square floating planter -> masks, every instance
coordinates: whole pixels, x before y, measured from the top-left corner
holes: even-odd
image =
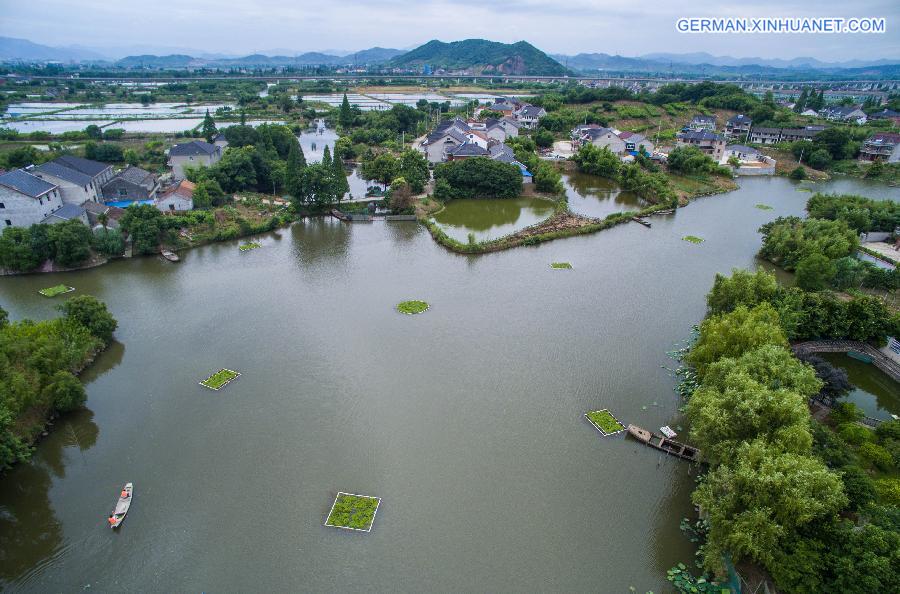
[[[553,269],[573,269],[572,265],[568,262],[554,262],[549,265]]]
[[[338,492],[324,525],[329,527],[333,527],[370,533],[381,499],[377,497],[358,495],[342,492]]]
[[[199,383],[201,385],[213,390],[218,390],[224,387],[231,382],[239,377],[241,374],[235,371],[227,369],[221,369]]]
[[[610,436],[621,432],[625,430],[625,426],[613,416],[607,408],[601,410],[588,412],[583,416],[604,436]]]
[[[55,286],[39,290],[38,292],[42,295],[46,297],[54,297],[63,294],[75,291],[76,288],[60,284]]]
[[[262,246],[258,243],[252,242],[248,242],[250,243],[246,243],[239,246],[240,251],[244,252],[259,248]]]
[[[429,305],[427,302],[418,300],[412,300],[399,303],[396,308],[398,312],[410,315],[414,315],[422,313],[429,309]]]
[[[699,244],[704,242],[704,239],[701,238],[696,236],[691,235],[687,235],[682,238],[683,241],[686,241],[695,244]]]

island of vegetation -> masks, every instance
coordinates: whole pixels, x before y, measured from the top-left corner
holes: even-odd
[[[377,497],[365,496],[339,492],[326,519],[325,526],[368,532],[371,530],[381,499]]]
[[[603,409],[596,411],[591,411],[585,414],[585,416],[593,426],[605,436],[612,435],[625,430],[624,425],[616,419],[608,409]]]
[[[412,315],[423,313],[429,308],[429,304],[427,302],[419,300],[410,300],[401,302],[397,305],[396,309],[401,313]]]
[[[208,377],[199,383],[203,386],[215,390],[219,390],[223,388],[231,382],[238,378],[241,374],[238,372],[228,369],[223,368]]]
[[[68,299],[58,307],[63,316],[54,319],[42,321],[25,320],[10,322],[6,311],[0,309],[0,470],[30,457],[32,443],[40,436],[49,420],[56,415],[80,408],[86,399],[85,388],[76,376],[90,364],[98,354],[110,344],[117,323],[104,304],[92,296],[84,295]]]
[[[553,269],[571,269],[573,268],[570,262],[554,262],[549,265]]]

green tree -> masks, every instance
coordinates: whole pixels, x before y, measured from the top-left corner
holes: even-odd
[[[769,303],[763,303],[751,309],[739,306],[729,313],[709,317],[701,323],[699,338],[686,357],[686,361],[697,368],[698,374],[702,377],[709,365],[723,357],[737,357],[746,352],[766,345],[787,346],[787,339],[781,326],[778,314]]]
[[[117,327],[117,321],[109,312],[105,303],[90,295],[80,295],[68,299],[57,308],[64,314],[65,319],[73,322],[85,328],[94,336],[108,344],[112,339],[113,333]]]
[[[347,192],[349,192],[349,183],[347,179],[347,174],[341,159],[337,154],[334,154],[332,161],[332,175],[334,187],[334,194],[335,200],[339,203]]]
[[[34,269],[43,261],[33,249],[30,230],[25,228],[17,227],[6,227],[0,237],[0,265],[6,269],[18,272],[28,271]]]
[[[413,149],[406,149],[401,153],[398,174],[398,176],[403,177],[409,185],[412,193],[418,194],[423,192],[430,176],[428,161],[422,153]]]
[[[829,286],[836,273],[836,267],[833,261],[821,254],[812,253],[807,255],[797,264],[796,271],[796,280],[799,287],[808,291],[817,291],[822,290]]]
[[[363,160],[360,172],[363,178],[367,180],[372,180],[387,186],[400,174],[400,162],[392,153],[382,153],[372,158]]]
[[[533,133],[532,137],[535,143],[539,147],[544,148],[548,148],[552,146],[554,141],[553,134],[547,130],[543,129],[539,129]]]
[[[44,397],[47,401],[51,402],[55,410],[62,412],[66,412],[74,410],[81,407],[86,400],[86,393],[84,387],[80,381],[68,371],[64,370],[59,370],[51,376],[50,381],[44,386]]]
[[[124,241],[120,232],[114,229],[103,228],[97,230],[94,234],[94,244],[97,250],[101,253],[108,256],[121,256],[124,251]]]
[[[772,302],[778,291],[778,284],[775,275],[759,268],[754,272],[734,268],[730,277],[720,274],[716,274],[713,286],[707,297],[708,310],[710,314],[717,314],[728,313],[740,305],[751,308],[763,302]]]
[[[212,143],[214,138],[218,132],[214,121],[208,109],[207,109],[200,128],[201,134],[206,140],[207,142]]]
[[[586,144],[580,148],[573,158],[581,172],[611,179],[616,179],[621,167],[621,160],[606,147],[599,148],[592,144]]]
[[[303,203],[306,202],[308,192],[305,185],[304,172],[306,165],[302,150],[298,142],[294,142],[290,148],[286,162],[284,185],[288,193],[297,200]]]
[[[338,116],[338,120],[341,127],[345,129],[350,127],[353,122],[353,113],[346,93],[344,92]]]
[[[522,193],[522,175],[518,166],[489,159],[485,157],[476,157],[439,164],[435,167],[434,176],[436,184],[445,181],[450,190],[450,196],[454,198],[516,198]]]
[[[102,135],[102,131],[100,127],[94,124],[90,124],[85,129],[85,133],[87,137],[92,139],[97,140],[101,139]]]
[[[89,228],[75,219],[49,226],[49,236],[52,243],[54,252],[53,259],[64,266],[75,266],[85,261],[90,255],[90,249],[93,242],[93,236]]]
[[[130,205],[120,220],[120,227],[130,235],[135,253],[140,254],[157,253],[159,244],[159,236],[162,229],[162,213],[152,205]]]

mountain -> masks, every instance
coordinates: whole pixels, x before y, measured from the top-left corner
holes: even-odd
[[[183,68],[221,68],[266,66],[271,67],[300,66],[326,66],[335,67],[355,65],[377,65],[403,53],[401,50],[376,47],[342,56],[338,56],[316,52],[309,52],[294,56],[256,54],[233,58],[202,58],[179,54],[162,56],[146,55],[128,56],[114,63],[117,67],[128,68],[174,69]]]
[[[60,48],[37,44],[27,40],[7,37],[0,37],[0,60],[19,61],[56,61],[65,62],[87,60],[102,60],[103,56],[99,53],[84,49],[76,48]]]
[[[434,40],[390,60],[386,65],[398,68],[420,68],[427,64],[434,70],[465,71],[477,74],[543,75],[553,76],[570,74],[563,65],[525,41],[508,44],[479,39],[469,39],[447,43]]]

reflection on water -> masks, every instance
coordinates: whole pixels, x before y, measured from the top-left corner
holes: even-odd
[[[54,511],[49,495],[53,477],[64,478],[67,459],[76,460],[88,449],[94,446],[99,434],[99,428],[93,421],[93,413],[88,408],[65,415],[56,421],[52,431],[40,444],[30,462],[17,465],[3,475],[0,481],[0,569],[0,585],[21,582],[48,563],[64,548],[61,525]]]
[[[539,222],[547,218],[553,213],[554,203],[548,200],[535,198],[521,198],[517,199],[493,199],[451,200],[444,208],[433,217],[447,235],[463,242],[467,241],[468,234],[473,233],[478,241],[498,238]]]
[[[884,420],[890,420],[892,414],[900,416],[900,384],[874,366],[852,358],[843,353],[822,353],[818,355],[835,365],[846,370],[853,389],[843,400],[852,402],[862,410],[866,416]]]
[[[351,229],[352,224],[343,222],[331,217],[315,217],[304,219],[290,227],[290,231],[294,241],[293,249],[297,261],[301,267],[307,270],[329,268],[346,260],[350,241]],[[357,223],[362,226],[368,223]]]
[[[638,210],[647,205],[644,201],[633,193],[621,190],[615,182],[604,178],[577,172],[563,174],[563,181],[569,205],[571,211],[588,217],[603,218],[614,213],[632,210]]]

